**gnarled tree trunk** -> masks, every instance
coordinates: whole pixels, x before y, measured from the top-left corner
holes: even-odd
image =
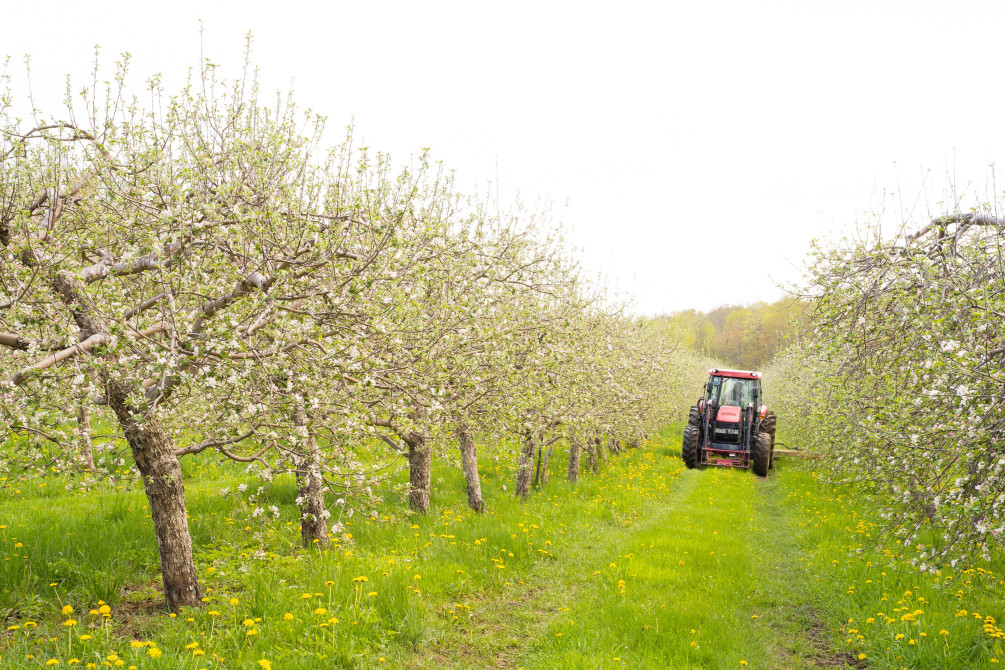
[[[467,487],[468,504],[469,508],[479,513],[483,513],[485,508],[482,496],[478,469],[477,448],[469,428],[465,423],[459,423],[456,431],[462,460],[462,467]]]
[[[302,403],[297,403],[293,412],[294,425],[305,430],[299,436],[295,456],[296,475],[298,488],[298,499],[301,515],[301,533],[304,546],[311,547],[325,548],[328,544],[326,520],[328,516],[324,499],[323,479],[321,471],[321,454],[314,432],[311,427],[309,418]]]
[[[569,455],[567,481],[574,482],[578,481],[580,468],[581,450],[581,446],[576,436],[570,437]]]
[[[549,445],[547,450],[544,454],[543,460],[541,466],[539,484],[541,487],[546,483],[548,476],[548,466],[553,449],[554,444]]]
[[[526,499],[529,496],[534,466],[535,449],[538,441],[535,434],[529,430],[525,435],[519,456],[517,476],[516,495]]]
[[[595,439],[596,449],[600,458],[604,463],[608,463],[608,451],[605,447],[604,442],[602,438],[598,436]]]
[[[430,507],[431,471],[432,456],[429,434],[422,431],[422,433],[412,433],[407,441],[408,445],[409,477],[410,484],[409,497],[410,508],[414,511],[422,513],[427,513]]]
[[[432,452],[431,437],[425,423],[427,416],[426,409],[420,406],[415,411],[415,416],[420,426],[419,432],[411,431],[404,440],[408,446],[409,476],[410,482],[409,501],[410,507],[414,512],[427,513],[430,506]]]
[[[187,522],[185,495],[180,464],[169,436],[155,417],[135,413],[128,400],[129,393],[125,387],[117,382],[107,381],[108,401],[123,429],[138,470],[142,476],[158,543],[165,596],[169,609],[176,610],[183,606],[201,606],[201,593],[194,563],[191,538]]]
[[[132,453],[137,468],[142,476],[158,543],[165,597],[169,608],[175,610],[183,606],[201,606],[201,593],[193,557],[191,537],[187,523],[185,496],[180,465],[171,439],[154,414],[146,414],[130,400],[130,388],[111,376],[106,368],[102,373],[102,381],[106,387],[108,404],[115,413]],[[70,310],[83,338],[108,332],[106,325],[94,315],[77,279],[65,272],[59,272],[53,277],[52,286],[63,302]]]
[[[589,450],[589,462],[591,470],[594,472],[598,472],[598,449],[596,440],[587,440],[587,447]]]

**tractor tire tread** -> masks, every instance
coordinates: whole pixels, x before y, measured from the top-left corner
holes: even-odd
[[[694,469],[698,464],[698,427],[689,425],[684,430],[682,442],[682,459],[685,465],[689,469]]]
[[[698,427],[701,422],[701,417],[697,405],[690,406],[688,421],[688,426]]]
[[[760,477],[766,477],[770,466],[771,454],[771,438],[769,434],[764,432],[758,432],[751,446],[751,463],[754,474]]]

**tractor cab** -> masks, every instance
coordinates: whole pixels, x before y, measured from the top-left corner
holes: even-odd
[[[759,380],[728,377],[716,375],[712,375],[707,386],[706,402],[721,408],[726,406],[745,407],[754,400],[754,396],[759,394]]]

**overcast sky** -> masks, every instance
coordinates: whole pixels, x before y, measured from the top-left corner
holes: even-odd
[[[254,35],[253,55],[268,89],[295,87],[297,102],[328,116],[333,142],[354,118],[357,140],[405,162],[423,146],[458,172],[459,185],[470,191],[497,180],[505,197],[519,191],[524,200],[551,199],[587,267],[637,299],[636,312],[649,313],[780,298],[779,283],[797,281],[809,240],[833,234],[878,203],[884,190],[898,191],[911,202],[925,189],[918,217],[937,211],[950,177],[960,191],[988,196],[989,165],[1005,153],[1005,52],[1000,44],[1005,2],[921,2],[917,1],[592,3],[586,2],[212,2],[51,2],[3,4],[0,53],[13,56],[11,68],[23,84],[23,55],[32,55],[32,91],[42,101],[59,101],[67,72],[83,86],[98,43],[109,74],[119,53],[129,51],[137,90],[149,75],[160,72],[170,87],[200,60],[199,19],[203,21],[202,49],[230,75],[238,76],[245,33]]]

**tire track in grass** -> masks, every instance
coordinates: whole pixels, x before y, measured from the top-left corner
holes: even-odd
[[[805,568],[796,560],[799,552],[784,506],[784,467],[780,467],[765,481],[741,470],[710,469],[684,472],[671,494],[650,509],[644,521],[633,528],[614,533],[593,544],[595,552],[580,544],[578,553],[594,570],[579,570],[590,578],[574,581],[566,577],[564,584],[571,587],[569,618],[553,617],[544,634],[521,656],[519,666],[530,668],[785,668],[841,667],[843,659],[827,653],[805,636],[814,624]],[[556,575],[555,586],[563,585],[562,575]]]
[[[821,668],[862,668],[866,665],[848,653],[834,651],[830,642],[835,634],[822,623],[821,605],[811,583],[815,576],[799,558],[804,553],[798,541],[797,521],[792,508],[785,505],[787,494],[784,460],[776,464],[773,476],[761,482],[756,503],[760,516],[764,523],[763,532],[771,541],[760,545],[769,548],[771,556],[761,556],[758,573],[759,588],[754,601],[768,613],[760,622],[772,630],[772,640],[778,668],[802,667]]]

